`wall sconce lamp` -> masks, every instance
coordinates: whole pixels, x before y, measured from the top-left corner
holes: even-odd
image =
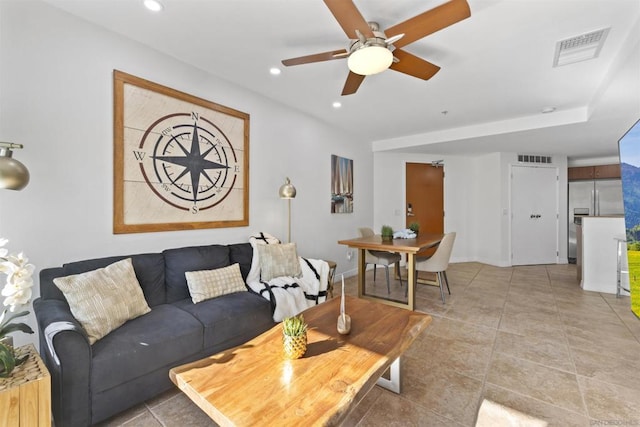
[[[291,241],[291,199],[296,198],[296,189],[291,183],[289,178],[287,177],[284,184],[280,187],[279,191],[279,195],[281,199],[287,199],[288,205],[288,243],[292,242]]]
[[[6,142],[0,142],[0,189],[21,190],[27,186],[30,177],[28,169],[20,162],[12,157],[12,149],[19,149],[23,148],[23,144],[18,144]]]

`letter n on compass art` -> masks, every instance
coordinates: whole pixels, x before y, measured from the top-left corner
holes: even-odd
[[[115,121],[114,126],[114,233],[127,233],[242,226],[248,225],[249,115],[118,71],[114,70]]]

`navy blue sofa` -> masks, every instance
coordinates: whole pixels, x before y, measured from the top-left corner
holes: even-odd
[[[45,269],[40,272],[40,296],[33,304],[40,334],[40,353],[51,375],[52,385],[52,409],[55,425],[65,427],[88,426],[105,420],[118,413],[153,397],[173,387],[168,375],[168,369],[244,343],[273,326],[273,308],[268,300],[250,291],[231,294],[194,304],[191,300],[185,278],[185,271],[209,270],[239,263],[245,280],[250,268],[253,253],[250,243],[225,245],[216,245],[170,249],[157,253],[118,256],[74,262],[59,267]],[[90,346],[85,331],[72,315],[64,296],[53,282],[54,278],[81,273],[101,268],[125,258],[131,258],[139,282],[151,311],[126,323]]]

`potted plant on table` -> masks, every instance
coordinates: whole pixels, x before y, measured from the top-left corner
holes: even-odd
[[[394,240],[393,239],[393,230],[391,226],[387,225],[383,225],[381,229],[381,232],[382,240],[386,242]]]
[[[306,351],[307,345],[307,325],[304,321],[303,315],[300,314],[296,316],[285,318],[283,321],[283,349],[285,358],[290,359],[297,359],[303,356]]]
[[[421,225],[417,222],[413,222],[409,224],[408,228],[417,235],[418,235],[419,230],[420,226]]]
[[[17,308],[28,303],[31,299],[33,282],[32,277],[34,270],[34,266],[30,264],[22,252],[16,255],[8,253],[7,249],[3,247],[8,241],[0,238],[0,273],[6,274],[6,282],[0,294],[5,298],[3,304],[5,308],[0,316],[0,377],[9,377],[14,368],[25,361],[27,356],[17,359],[14,351],[12,338],[9,334],[17,331],[32,334],[33,330],[26,323],[11,323],[14,319],[28,315],[29,311],[15,312]]]

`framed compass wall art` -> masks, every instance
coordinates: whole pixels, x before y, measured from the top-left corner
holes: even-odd
[[[241,226],[248,226],[249,122],[248,114],[118,71],[114,69],[114,233],[129,233]]]

